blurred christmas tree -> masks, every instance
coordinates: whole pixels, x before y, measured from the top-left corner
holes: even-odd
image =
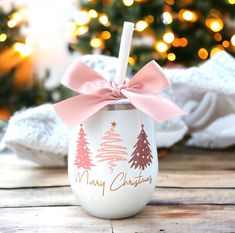
[[[157,60],[161,65],[170,64],[182,64],[188,66],[194,65],[203,60],[207,59],[219,50],[225,50],[235,55],[235,41],[234,0],[227,0],[217,1],[207,0],[203,1],[189,0],[181,0],[177,1],[171,0],[161,0],[157,1],[149,0],[93,0],[85,1],[80,1],[79,6],[80,10],[72,23],[73,31],[73,38],[69,48],[72,50],[78,50],[84,53],[88,53],[97,52],[114,56],[118,56],[118,52],[122,27],[124,21],[130,21],[135,23],[136,31],[134,34],[133,44],[129,62],[135,70],[139,69],[142,65],[152,59]]]
[[[22,35],[22,28],[26,26],[26,8],[16,9],[12,8],[9,12],[6,12],[0,8],[0,119],[7,119],[15,111],[23,107],[27,107],[37,105],[48,101],[52,101],[53,94],[58,90],[53,90],[49,91],[45,89],[45,79],[48,76],[45,71],[45,78],[38,78],[34,73],[33,68],[33,63],[32,59],[33,47],[27,42],[27,38]]]

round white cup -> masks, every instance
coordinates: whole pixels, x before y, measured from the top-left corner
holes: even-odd
[[[134,107],[127,101],[117,101],[115,104],[109,105],[95,114],[84,122],[71,130],[69,147],[68,170],[71,186],[73,191],[78,198],[81,205],[84,209],[92,215],[102,218],[115,219],[128,217],[134,215],[142,210],[148,202],[155,188],[158,172],[158,166],[157,151],[155,137],[154,121],[148,116]]]

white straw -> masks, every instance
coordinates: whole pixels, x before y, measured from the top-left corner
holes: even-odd
[[[114,80],[115,84],[120,85],[121,85],[124,83],[124,79],[125,79],[128,62],[128,60],[130,52],[132,37],[134,29],[134,24],[129,22],[124,22],[124,23],[121,40],[119,52],[117,67],[116,75]]]

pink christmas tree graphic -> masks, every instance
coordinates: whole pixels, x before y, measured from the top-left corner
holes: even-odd
[[[144,130],[144,126],[142,123],[141,128],[142,128],[140,133],[138,137],[137,136],[138,141],[137,142],[134,146],[135,149],[131,156],[132,156],[129,162],[127,163],[131,163],[131,168],[134,167],[135,169],[139,169],[143,170],[152,163],[152,154],[151,150],[149,146],[150,144],[147,139],[147,135]]]
[[[116,122],[113,122],[112,121],[110,130],[108,130],[102,138],[101,137],[102,142],[100,146],[100,149],[98,149],[98,153],[97,156],[98,162],[107,162],[108,166],[109,169],[112,174],[113,171],[115,166],[117,166],[116,162],[117,163],[119,161],[125,161],[127,160],[125,156],[127,155],[127,148],[119,145],[117,144],[120,143],[122,141],[119,134],[116,132],[115,131],[117,125]]]
[[[82,123],[80,126],[79,137],[77,141],[77,146],[76,155],[74,163],[77,167],[78,168],[82,168],[90,170],[92,165],[93,167],[94,165],[94,163],[93,165],[90,157],[91,153],[88,147],[88,144],[90,143],[87,142],[86,135],[82,127]]]

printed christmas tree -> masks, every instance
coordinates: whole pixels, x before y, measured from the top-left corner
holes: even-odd
[[[111,122],[111,127],[105,134],[102,138],[102,142],[99,149],[98,150],[99,153],[97,155],[98,162],[106,162],[111,173],[113,172],[115,166],[117,166],[117,162],[121,161],[125,161],[128,159],[126,158],[127,152],[127,148],[120,145],[118,144],[122,141],[120,136],[116,131],[117,122]]]
[[[139,169],[143,170],[152,163],[152,159],[153,159],[151,150],[149,146],[150,146],[150,144],[147,139],[147,135],[144,130],[144,125],[142,124],[141,126],[142,128],[140,133],[138,137],[137,136],[138,141],[137,142],[134,146],[135,149],[131,156],[132,156],[129,162],[127,163],[131,163],[131,168],[134,167],[135,169]]]
[[[86,137],[87,136],[83,129],[82,124],[80,126],[79,137],[77,143],[76,157],[75,158],[74,165],[78,166],[76,167],[78,168],[82,168],[90,170],[93,165],[94,167],[94,164],[92,164],[92,161],[90,157],[91,153],[88,147],[89,142],[88,144]]]

